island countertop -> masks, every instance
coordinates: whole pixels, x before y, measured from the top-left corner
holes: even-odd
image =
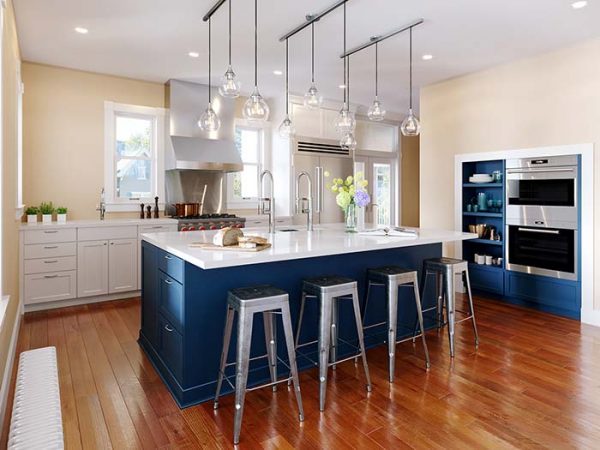
[[[466,240],[477,238],[476,234],[445,230],[410,228],[418,232],[418,236],[371,236],[358,233],[345,233],[343,224],[318,225],[313,232],[308,232],[300,227],[298,231],[278,231],[271,235],[264,228],[244,229],[245,235],[256,235],[268,238],[271,248],[258,252],[246,252],[207,250],[195,247],[190,247],[190,243],[211,243],[215,231],[169,232],[143,234],[142,239],[153,245],[178,257],[202,269],[213,269],[291,260],[396,248]]]

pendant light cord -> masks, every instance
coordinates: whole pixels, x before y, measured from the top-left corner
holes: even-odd
[[[209,18],[208,23],[208,44],[209,48],[208,55],[208,98],[209,106],[211,103],[211,18]]]
[[[347,68],[347,109],[349,112],[350,104],[350,58],[348,55]]]
[[[311,81],[314,85],[314,78],[315,80],[314,74],[315,70],[314,69],[315,64],[314,35],[314,22],[312,22],[311,27]]]
[[[231,36],[232,26],[232,0],[229,0],[228,4],[229,14],[228,20],[229,28],[228,32],[229,44],[229,53],[228,62],[230,67],[231,67],[232,59],[232,46],[231,42],[232,42]]]
[[[409,68],[410,66],[409,73],[409,90],[410,88],[409,97],[409,109],[412,110],[412,99],[413,71],[413,58],[412,51],[413,53],[412,29],[413,31],[412,26],[409,31]]]
[[[286,78],[285,82],[286,90],[286,117],[288,116],[289,112],[289,47],[288,38],[286,38],[286,66],[285,64]]]
[[[375,46],[375,97],[377,100],[378,94],[378,43],[376,43]]]
[[[343,9],[343,45],[344,55],[346,52],[346,26],[347,28],[346,19],[346,2],[344,2]],[[347,57],[344,57],[344,78],[343,76],[345,88],[344,91],[344,104],[348,103],[347,102]]]
[[[257,9],[257,0],[255,0],[255,19],[254,23],[255,51],[255,60],[254,75],[255,87],[257,87],[257,35],[257,23],[258,21],[257,16],[258,18]]]

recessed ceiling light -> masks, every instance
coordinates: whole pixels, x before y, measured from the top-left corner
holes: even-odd
[[[81,27],[77,26],[79,27],[75,27],[74,30],[78,33],[83,34],[87,34],[89,30],[87,28]]]
[[[346,87],[346,85],[344,84],[340,84],[338,87],[341,89],[345,89]]]
[[[589,3],[586,1],[582,0],[580,1],[576,1],[571,4],[572,8],[575,9],[580,9],[585,7]]]
[[[424,54],[423,56],[422,54],[422,59],[426,61],[431,60],[433,59],[433,55],[429,54]]]
[[[283,75],[283,72],[280,70],[275,70],[274,69],[273,74],[279,76]]]
[[[193,58],[197,58],[199,57],[199,53],[197,52],[192,51],[188,53],[188,56]]]

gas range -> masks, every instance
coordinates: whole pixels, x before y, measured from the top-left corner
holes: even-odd
[[[186,217],[175,217],[178,221],[178,230],[181,231],[210,230],[215,230],[227,227],[244,228],[246,219],[238,217],[233,214],[218,214],[203,214],[198,216]]]

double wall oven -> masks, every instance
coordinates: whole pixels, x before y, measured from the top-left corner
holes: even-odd
[[[506,240],[507,244],[506,269],[571,280],[578,280],[578,233],[579,215],[578,156],[568,156],[506,160]]]

